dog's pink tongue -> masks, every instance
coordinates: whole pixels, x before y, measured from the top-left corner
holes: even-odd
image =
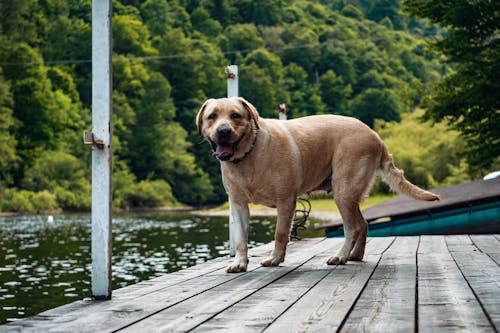
[[[233,153],[233,148],[232,144],[218,144],[216,150],[212,155],[218,158],[221,158],[232,155]]]

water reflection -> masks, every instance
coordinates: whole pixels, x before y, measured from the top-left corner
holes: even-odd
[[[90,236],[91,228],[89,215],[60,215],[54,217],[54,222],[49,223],[46,216],[34,216],[0,217],[0,324],[37,313],[90,295]],[[113,222],[113,285],[114,289],[191,266],[228,253],[228,219],[224,217],[201,217],[183,214],[161,213],[138,213],[115,216]],[[250,230],[250,244],[253,246],[269,242],[273,239],[275,218],[252,218]]]

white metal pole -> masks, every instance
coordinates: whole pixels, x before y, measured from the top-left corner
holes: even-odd
[[[287,111],[286,104],[279,104],[278,108],[279,116],[279,120],[287,120]]]
[[[227,97],[238,97],[239,95],[238,71],[238,66],[236,65],[231,65],[226,67],[227,81]]]
[[[239,97],[238,69],[238,65],[231,65],[224,68],[227,76],[227,97]],[[235,222],[231,216],[229,222],[229,243],[230,247],[229,249],[231,258],[235,256],[235,249],[234,224]]]
[[[112,253],[111,220],[111,181],[112,159],[112,124],[111,120],[112,108],[111,102],[112,82],[112,66],[111,57],[112,53],[111,34],[112,7],[111,0],[92,0],[92,139],[93,143],[92,150],[92,211],[91,215],[92,225],[92,296],[96,299],[110,299],[112,290],[111,281],[111,261]]]

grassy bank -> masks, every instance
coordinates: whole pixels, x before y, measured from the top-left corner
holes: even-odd
[[[311,203],[312,211],[330,212],[334,212],[338,213],[338,208],[333,202],[332,198],[324,196],[319,197],[312,197],[308,199]],[[363,201],[360,206],[362,210],[380,203],[390,199],[394,197],[394,194],[390,194],[386,195],[374,195],[370,196]],[[262,205],[250,204],[250,210],[261,211],[272,210],[271,208]],[[229,209],[229,203],[227,202],[210,210],[215,212],[226,211]],[[297,209],[303,209],[300,203],[297,204]],[[303,198],[308,198],[307,196]]]

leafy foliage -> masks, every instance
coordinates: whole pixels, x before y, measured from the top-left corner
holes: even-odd
[[[59,206],[75,210],[82,210],[90,208],[90,185],[89,178],[86,174],[81,161],[74,156],[60,151],[48,151],[41,154],[35,161],[33,165],[26,172],[24,180],[24,187],[33,191],[38,191],[47,190],[55,194]]]
[[[195,115],[205,99],[226,96],[225,66],[231,63],[240,65],[240,94],[251,101],[264,117],[276,117],[276,104],[287,103],[290,117],[329,113],[356,116],[371,126],[379,120],[398,121],[419,104],[427,86],[448,70],[434,53],[426,52],[422,36],[439,36],[441,31],[403,14],[398,0],[292,0],[288,1],[184,0],[113,0],[113,159],[114,163],[113,186],[114,205],[125,209],[137,206],[161,206],[181,203],[195,205],[225,201],[218,162],[211,157],[209,146],[201,143],[194,122]],[[91,127],[91,0],[21,0],[0,2],[0,152],[0,199],[17,205],[2,204],[0,209],[39,210],[32,200],[36,194],[47,208],[54,206],[52,199],[63,209],[88,209],[90,202],[90,149],[81,144],[81,131]],[[426,164],[422,170],[422,179],[428,183],[450,179],[448,173]],[[463,170],[463,164],[452,163],[447,170]]]
[[[376,120],[375,128],[382,138],[390,151],[394,156],[396,165],[405,171],[405,176],[414,183],[425,188],[432,188],[467,182],[471,180],[469,175],[467,163],[460,154],[465,145],[464,140],[459,136],[459,132],[452,129],[444,122],[433,124],[429,121],[425,122],[420,121],[425,111],[417,108],[416,112],[404,114],[400,122]]]
[[[142,181],[127,189],[124,194],[124,202],[122,207],[156,207],[168,204],[176,204],[176,201],[172,194],[171,188],[169,184],[162,180],[157,180],[153,181]]]
[[[14,211],[26,213],[32,213],[48,211],[57,211],[59,208],[55,195],[45,190],[39,192],[35,192],[24,190],[7,189],[5,192],[0,194],[0,210],[9,211]]]
[[[13,105],[13,99],[10,90],[10,85],[0,76],[0,135],[0,188],[12,183],[12,173],[15,169],[15,165],[18,161],[18,157],[16,153],[16,140],[13,134],[15,120],[12,109]]]
[[[469,162],[477,168],[500,168],[500,137],[499,133],[500,115],[500,83],[497,76],[500,71],[500,41],[498,37],[500,26],[500,3],[496,1],[440,1],[419,2],[405,1],[405,8],[412,14],[428,19],[433,23],[438,24],[447,29],[448,35],[432,43],[433,48],[443,53],[454,66],[454,71],[434,86],[432,92],[424,103],[427,109],[426,118],[436,121],[446,120],[459,130],[469,144],[466,150]]]

